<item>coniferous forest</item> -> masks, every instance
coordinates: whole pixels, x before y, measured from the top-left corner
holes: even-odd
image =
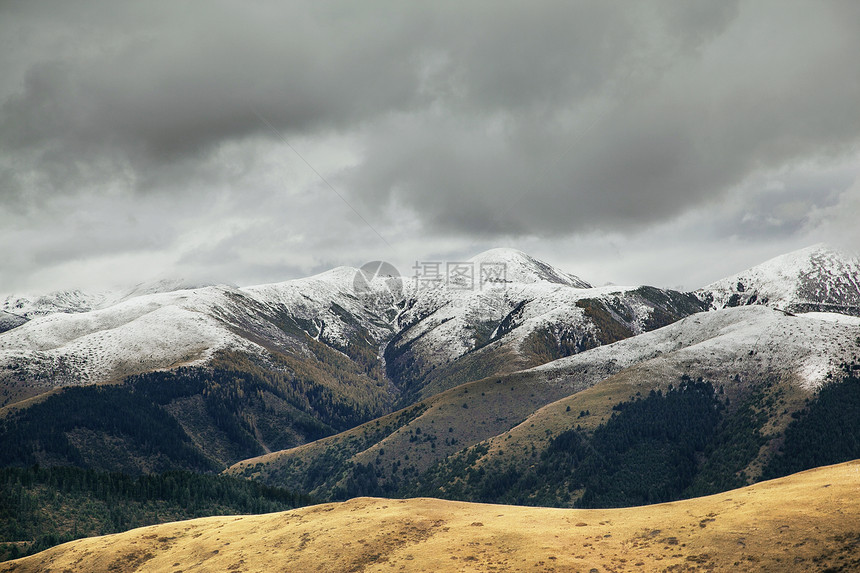
[[[255,514],[286,510],[310,504],[312,499],[282,489],[269,487],[255,482],[223,476],[181,471],[135,476],[97,471],[65,466],[45,467],[34,466],[25,468],[7,467],[0,470],[0,537],[8,542],[0,547],[0,556],[8,559],[37,552],[59,543],[82,537],[120,532],[147,525],[213,515]]]
[[[198,395],[211,426],[239,453],[258,453],[259,441],[246,413],[268,388],[263,380],[233,372],[190,369],[131,377],[121,385],[68,388],[5,418],[0,425],[0,438],[6,447],[0,453],[0,513],[5,558],[34,552],[77,537],[117,532],[144,525],[208,515],[278,511],[310,503],[311,498],[255,482],[214,475],[224,464],[193,441],[168,406]],[[844,365],[841,375],[827,384],[793,414],[781,440],[758,476],[747,476],[744,470],[768,442],[765,427],[776,405],[768,390],[773,384],[764,380],[757,390],[734,403],[710,382],[683,376],[677,384],[614,404],[610,418],[589,431],[579,427],[574,416],[571,427],[550,439],[529,464],[475,463],[487,450],[480,444],[451,456],[422,473],[396,478],[380,474],[374,464],[336,463],[320,474],[308,471],[302,491],[314,490],[316,480],[336,480],[340,485],[319,501],[368,495],[398,497],[429,496],[480,502],[588,508],[642,505],[706,495],[803,470],[860,457],[860,381],[853,366]],[[312,416],[296,407],[292,426],[326,435],[337,416]],[[126,457],[100,452],[80,436],[97,435],[122,442]]]
[[[614,405],[612,416],[593,431],[585,431],[577,425],[551,439],[543,450],[535,453],[536,462],[503,464],[497,458],[484,465],[476,463],[488,450],[481,444],[450,457],[408,481],[383,480],[370,465],[348,467],[347,491],[336,492],[343,498],[357,495],[430,496],[479,502],[590,508],[642,505],[707,495],[825,465],[839,463],[860,457],[860,381],[853,368],[845,365],[842,376],[823,387],[802,410],[795,412],[779,446],[765,459],[769,460],[758,476],[748,476],[744,470],[774,436],[767,435],[767,423],[777,404],[767,392],[770,382],[735,405],[709,382],[684,377],[678,386]]]

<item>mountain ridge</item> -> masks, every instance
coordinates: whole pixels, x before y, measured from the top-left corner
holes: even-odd
[[[156,293],[145,292],[100,309],[39,315],[0,334],[0,427],[5,465],[62,464],[137,474],[168,469],[219,470],[335,500],[368,495],[424,496],[560,507],[660,501],[724,490],[788,470],[781,447],[823,464],[844,459],[853,433],[833,434],[834,424],[851,429],[854,404],[860,408],[860,317],[827,312],[828,297],[841,297],[858,278],[856,266],[817,247],[770,261],[761,269],[711,285],[712,290],[686,293],[643,286],[594,286],[515,250],[488,251],[463,262],[465,274],[423,285],[362,268],[338,267],[311,277],[242,288],[219,285]],[[480,278],[481,263],[510,264],[513,272]],[[829,444],[826,452],[810,451],[804,431]],[[592,451],[614,460],[608,467]]]
[[[273,350],[306,356],[310,339],[367,364],[385,363],[389,375],[396,374],[389,367],[397,362],[392,355],[383,356],[383,349],[394,350],[390,340],[412,328],[408,343],[418,336],[433,343],[422,349],[410,348],[410,357],[431,366],[458,359],[490,340],[517,331],[522,336],[539,329],[546,332],[552,345],[563,345],[563,336],[592,336],[589,345],[602,344],[600,335],[586,333],[592,319],[579,320],[574,333],[562,334],[562,324],[583,313],[575,304],[588,293],[599,296],[629,290],[620,286],[595,290],[587,283],[519,251],[499,248],[476,255],[470,263],[510,265],[511,275],[496,282],[464,288],[453,283],[426,290],[406,281],[377,276],[367,281],[356,268],[340,267],[310,277],[241,288],[219,285],[154,292],[141,287],[131,295],[87,295],[79,291],[5,304],[29,315],[29,321],[4,314],[5,333],[0,334],[0,376],[11,392],[0,405],[8,404],[57,386],[105,382],[152,370],[210,363],[216,353],[226,349],[263,357]],[[522,340],[510,340],[513,349],[520,347]],[[168,283],[159,283],[153,289],[169,288]],[[445,349],[445,356],[436,356],[438,349]],[[553,308],[571,308],[559,314]],[[547,317],[528,322],[542,313]],[[544,310],[534,311],[540,303]]]
[[[712,308],[757,304],[775,307],[791,312],[829,311],[860,316],[860,260],[855,256],[838,250],[823,243],[814,245],[775,257],[738,273],[724,278],[696,291]]]
[[[733,401],[745,399],[767,384],[778,383],[786,407],[773,413],[774,424],[786,424],[792,413],[844,363],[860,360],[860,323],[833,322],[787,314],[760,306],[724,309],[690,316],[668,326],[528,369],[472,381],[421,400],[406,409],[418,413],[395,420],[396,414],[295,449],[271,453],[237,463],[226,471],[326,498],[350,480],[356,464],[373,465],[384,493],[400,492],[391,476],[414,481],[434,464],[486,444],[488,450],[469,463],[477,468],[485,459],[523,460],[528,464],[535,446],[540,447],[575,423],[593,428],[609,419],[616,404],[677,384],[683,377],[705,379],[723,388]],[[308,470],[323,462],[326,468],[310,481]],[[368,495],[378,490],[358,490],[353,495]],[[587,409],[589,415],[576,417]]]
[[[127,377],[190,366],[204,369],[192,375],[212,378],[208,383],[188,386],[204,390],[208,396],[179,395],[163,403],[196,444],[218,443],[213,463],[234,463],[237,455],[279,449],[319,436],[321,431],[335,431],[423,401],[464,384],[513,374],[550,363],[560,368],[569,355],[599,377],[589,376],[590,385],[633,365],[622,366],[618,348],[631,348],[652,338],[643,335],[687,318],[687,345],[721,315],[698,315],[708,307],[696,295],[647,287],[587,287],[519,251],[504,249],[477,254],[472,261],[524,265],[505,282],[492,282],[469,290],[443,283],[427,289],[401,283],[394,290],[390,276],[368,277],[349,267],[339,267],[312,277],[249,287],[214,286],[135,296],[101,310],[43,315],[0,334],[0,405],[9,405],[58,387],[120,382]],[[674,353],[681,362],[662,371],[636,366],[637,376],[713,376],[734,362],[742,350],[763,364],[754,371],[766,375],[765,367],[785,371],[790,364],[800,387],[812,392],[844,360],[850,360],[851,340],[842,341],[847,350],[841,354],[828,350],[812,356],[802,346],[820,348],[819,336],[799,328],[808,318],[772,328],[796,334],[797,348],[790,335],[760,351],[756,341],[771,339],[756,326],[727,353],[716,342],[708,352]],[[523,404],[529,405],[516,420],[506,420],[494,431],[503,432],[541,406],[566,396],[550,393],[533,400],[524,387]],[[273,411],[282,411],[293,426],[284,430],[290,439],[273,439],[277,432]],[[749,311],[738,311],[755,325],[759,317],[785,317],[754,304]],[[211,400],[218,395],[233,409],[226,411]],[[851,332],[851,323],[831,326],[838,333]],[[475,435],[479,442],[496,434]],[[325,397],[322,410],[312,405]],[[307,415],[318,418],[310,427]],[[626,345],[606,347],[627,339]],[[795,349],[779,354],[780,347]]]

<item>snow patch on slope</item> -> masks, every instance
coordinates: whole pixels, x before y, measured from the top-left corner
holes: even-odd
[[[49,374],[55,384],[77,384],[98,382],[129,374],[181,364],[205,363],[217,351],[225,348],[250,349],[251,344],[231,331],[219,317],[233,304],[227,297],[228,288],[209,287],[198,291],[184,291],[136,297],[104,309],[72,314],[58,313],[36,318],[10,332],[0,335],[0,364],[26,372],[36,378]]]
[[[772,376],[794,376],[795,381],[806,390],[815,390],[825,382],[828,374],[837,371],[842,362],[851,362],[860,352],[857,341],[860,336],[860,325],[851,321],[826,321],[814,317],[792,316],[760,305],[725,309],[692,315],[668,326],[608,345],[599,347],[536,367],[530,371],[542,372],[548,380],[559,380],[581,388],[635,365],[640,371],[639,376],[652,376],[656,379],[678,379],[682,374],[700,375],[713,381],[731,375],[739,375],[746,378]]]
[[[837,323],[856,326],[860,326],[860,317],[854,316],[850,316],[838,313],[828,312],[809,312],[797,315],[806,318],[820,320],[828,322]]]

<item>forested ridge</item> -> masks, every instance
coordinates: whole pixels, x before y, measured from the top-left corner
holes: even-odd
[[[268,373],[237,356],[219,359],[220,368],[182,368],[172,371],[158,371],[130,377],[120,384],[64,388],[23,409],[7,414],[0,422],[0,466],[43,464],[60,464],[132,473],[185,469],[195,471],[219,471],[234,462],[264,453],[266,448],[283,449],[321,438],[351,427],[374,416],[375,411],[337,395],[326,387],[309,382],[306,374],[283,372]]]
[[[656,503],[712,494],[815,467],[860,458],[860,381],[853,366],[845,365],[838,375],[805,402],[792,394],[791,385],[776,379],[749,380],[746,392],[728,391],[705,380],[682,376],[677,382],[615,404],[608,419],[591,428],[582,428],[577,421],[588,417],[590,412],[570,412],[570,426],[536,447],[507,455],[488,455],[489,445],[485,441],[450,455],[421,472],[392,472],[384,464],[359,462],[344,456],[336,463],[329,463],[324,474],[307,474],[298,487],[332,500],[361,496],[414,497],[425,496],[466,501],[584,508],[617,507]],[[325,449],[322,457],[307,460],[310,467],[333,456]],[[267,478],[267,483],[278,484],[277,470]]]
[[[75,538],[119,532],[146,525],[213,515],[256,514],[285,510],[313,503],[310,498],[286,490],[232,477],[179,471],[137,476],[97,471],[65,466],[49,467],[34,466],[26,468],[0,468],[0,557],[11,558],[32,553]]]

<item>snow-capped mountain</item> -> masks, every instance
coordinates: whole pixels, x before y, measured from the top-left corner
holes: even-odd
[[[357,269],[339,268],[314,277],[241,289],[223,285],[132,296],[113,304],[103,304],[105,299],[75,295],[69,299],[81,303],[69,307],[70,312],[54,311],[43,316],[31,314],[34,318],[0,334],[0,380],[7,391],[5,403],[59,386],[98,383],[152,370],[207,363],[220,351],[229,350],[265,358],[273,351],[297,356],[314,357],[307,345],[317,341],[347,352],[356,347],[369,346],[375,357],[380,342],[392,332],[386,320],[394,303],[383,280],[371,281],[360,297],[351,286]],[[84,304],[102,307],[84,311]]]
[[[0,320],[0,374],[5,391],[4,405],[58,386],[88,384],[121,379],[127,375],[185,365],[206,365],[224,351],[239,352],[267,365],[272,353],[320,362],[313,345],[323,344],[367,372],[369,384],[378,384],[383,370],[388,374],[389,391],[407,402],[478,377],[531,367],[647,332],[706,309],[757,303],[793,311],[828,310],[856,313],[860,305],[859,262],[819,246],[780,257],[714,284],[693,295],[647,287],[592,287],[586,281],[513,249],[493,249],[473,257],[463,265],[464,271],[433,284],[362,275],[358,268],[340,267],[313,277],[241,288],[217,286],[171,290],[182,283],[146,284],[125,292],[89,294],[72,291],[40,297],[6,298]]]
[[[365,330],[370,336],[368,343],[377,345],[390,336],[394,327],[392,321],[402,303],[402,292],[391,287],[385,277],[376,277],[368,281],[359,279],[360,270],[350,267],[339,267],[311,277],[272,284],[246,287],[240,290],[258,301],[273,313],[285,313],[295,319],[309,336],[337,348],[345,349]],[[360,288],[356,288],[357,280],[361,280]]]
[[[495,278],[496,282],[526,284],[545,282],[580,288],[592,288],[590,284],[582,279],[537,259],[519,250],[508,248],[494,248],[481,253],[469,259],[478,273],[482,268],[489,274],[495,269],[501,268],[502,275]]]
[[[513,249],[491,249],[464,262],[465,277],[428,284],[417,281],[409,286],[402,310],[397,317],[397,332],[385,348],[384,356],[388,374],[404,392],[402,404],[441,391],[475,377],[522,369],[657,328],[705,308],[695,296],[648,287],[620,286],[593,287],[582,279]]]
[[[408,280],[362,275],[358,269],[342,266],[312,277],[243,288],[220,286],[172,289],[185,283],[144,284],[125,292],[88,294],[78,290],[39,297],[9,297],[3,303],[10,313],[3,321],[5,332],[0,338],[0,377],[16,389],[6,402],[58,386],[97,383],[155,369],[207,364],[221,351],[235,351],[264,358],[272,351],[298,356],[312,355],[307,344],[321,343],[365,363],[384,363],[381,346],[405,330],[399,345],[410,344],[410,354],[429,364],[455,360],[493,338],[505,338],[517,347],[528,333],[547,324],[570,323],[569,330],[581,329],[583,310],[575,306],[577,300],[601,294],[579,278],[513,249],[492,249],[467,261],[468,270],[479,275],[469,284],[458,284],[456,275],[428,290]],[[411,345],[415,337],[423,337],[422,344]]]
[[[860,316],[860,260],[855,256],[849,255],[823,244],[819,244],[779,256],[732,276],[720,280],[699,290],[697,294],[713,308],[759,304],[794,312],[826,311]]]
[[[483,376],[526,368],[661,327],[685,316],[705,309],[701,302],[691,295],[648,287],[628,287],[614,286],[583,288],[564,282],[551,282],[531,274],[522,273],[533,281],[495,284],[479,291],[463,291],[440,288],[430,292],[423,292],[408,300],[398,319],[399,331],[384,350],[389,375],[397,380],[411,398],[413,393],[426,396],[466,381],[458,372],[467,360],[471,377],[479,373]]]
[[[0,301],[0,310],[27,319],[58,313],[78,313],[101,309],[138,296],[204,287],[210,285],[193,283],[183,279],[164,279],[151,282],[140,283],[129,288],[111,291],[86,292],[79,289],[58,291],[43,295],[9,295]]]
[[[407,425],[436,421],[436,428],[453,428],[444,444],[426,443],[409,462],[417,470],[464,447],[511,431],[509,443],[529,444],[571,425],[570,411],[599,410],[609,417],[612,405],[683,377],[702,377],[746,400],[756,388],[777,384],[794,405],[859,356],[860,318],[829,312],[799,313],[813,303],[852,306],[854,267],[817,248],[772,261],[731,282],[739,292],[755,291],[782,310],[753,304],[710,311],[700,295],[715,306],[739,306],[720,302],[721,289],[695,294],[645,287],[591,287],[588,283],[514,250],[493,250],[466,261],[465,271],[429,287],[344,266],[312,277],[243,288],[218,286],[116,295],[119,300],[70,295],[68,309],[30,318],[0,315],[11,328],[0,334],[0,408],[61,387],[121,381],[111,387],[134,403],[169,413],[203,454],[216,465],[303,444],[334,432],[348,430],[408,404],[414,407],[391,415],[385,424],[367,426],[368,435],[349,447],[371,448],[354,459],[363,464],[376,464],[376,445],[389,422],[404,429],[384,445],[415,449]],[[108,448],[119,456],[122,449],[109,430],[98,426],[72,437],[89,440],[80,450],[111,469],[113,456],[95,455]],[[101,388],[55,392],[60,402],[72,404],[81,395],[95,396]],[[139,449],[128,467],[147,467],[153,456]],[[789,408],[774,406],[774,421],[791,415]],[[54,397],[22,403],[26,412]],[[34,460],[48,442],[32,443]],[[608,396],[578,394],[609,387]],[[482,267],[494,271],[471,283]],[[552,405],[579,395],[567,408]],[[168,372],[181,366],[203,367]]]
[[[107,292],[87,293],[80,290],[71,290],[67,291],[58,291],[46,295],[24,296],[8,296],[0,302],[0,310],[28,319],[60,312],[67,313],[77,313],[91,311],[118,302],[121,297],[115,294]]]
[[[227,347],[248,348],[249,343],[227,328],[228,317],[238,317],[244,309],[231,296],[241,295],[218,286],[194,291],[179,291],[140,296],[101,309],[71,313],[58,312],[35,318],[0,336],[0,363],[4,368],[0,373],[7,387],[15,387],[25,396],[58,386],[96,383],[146,371],[206,360],[219,350]]]
[[[837,371],[843,362],[850,362],[860,355],[857,339],[860,334],[860,318],[834,313],[809,313],[793,315],[758,305],[747,307],[722,309],[690,316],[666,327],[599,348],[585,354],[563,358],[530,370],[545,375],[547,379],[581,388],[592,384],[582,379],[591,371],[603,372],[604,376],[635,367],[641,380],[678,379],[683,373],[695,377],[700,376],[715,382],[726,382],[737,375],[740,380],[759,380],[768,376],[784,377],[808,391],[817,390],[827,379],[829,374]]]

